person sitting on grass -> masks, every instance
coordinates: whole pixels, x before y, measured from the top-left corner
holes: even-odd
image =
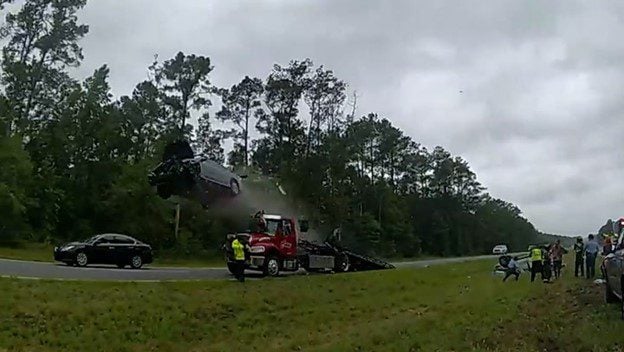
[[[515,280],[518,281],[521,271],[519,266],[517,262],[518,258],[516,255],[515,257],[511,258],[507,265],[505,277],[503,278],[503,282],[505,282],[511,275],[515,275]]]

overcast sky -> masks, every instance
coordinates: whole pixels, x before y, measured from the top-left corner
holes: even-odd
[[[586,234],[597,230],[609,218],[623,216],[624,162],[621,143],[624,126],[624,2],[583,1],[381,1],[363,0],[335,1],[129,0],[123,1],[91,0],[80,16],[92,29],[82,43],[86,57],[79,74],[85,76],[105,62],[111,69],[111,84],[116,95],[130,94],[135,84],[146,78],[146,69],[156,53],[165,60],[179,51],[209,56],[215,68],[211,78],[217,86],[230,86],[246,75],[265,78],[274,63],[286,64],[290,59],[309,58],[332,69],[358,93],[358,113],[376,112],[404,130],[412,138],[430,148],[439,145],[465,158],[492,195],[516,203],[541,231],[571,235]]]

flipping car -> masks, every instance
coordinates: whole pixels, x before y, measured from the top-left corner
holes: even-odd
[[[238,175],[204,155],[195,155],[188,141],[176,141],[166,146],[161,163],[149,174],[148,178],[150,185],[155,186],[159,197],[166,199],[173,195],[185,196],[196,193],[202,201],[202,205],[206,205],[208,194],[225,191],[231,196],[238,196],[241,192],[242,179],[246,177]]]

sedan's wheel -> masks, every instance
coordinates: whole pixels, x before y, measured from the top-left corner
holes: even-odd
[[[133,255],[131,258],[130,262],[131,266],[133,269],[137,269],[141,268],[142,264],[142,259],[140,255]]]
[[[87,265],[88,263],[88,258],[85,252],[78,252],[76,256],[76,261],[77,266],[83,267]]]
[[[275,277],[279,275],[279,262],[277,258],[273,257],[269,257],[266,262],[264,270],[264,274],[270,276]]]
[[[231,194],[234,196],[238,196],[236,195],[240,194],[240,187],[238,183],[235,179],[232,179],[230,182],[230,188]]]

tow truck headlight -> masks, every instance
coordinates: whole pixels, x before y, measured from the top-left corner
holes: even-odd
[[[261,253],[265,252],[265,247],[261,246],[253,246],[250,248],[250,252],[253,253]]]

